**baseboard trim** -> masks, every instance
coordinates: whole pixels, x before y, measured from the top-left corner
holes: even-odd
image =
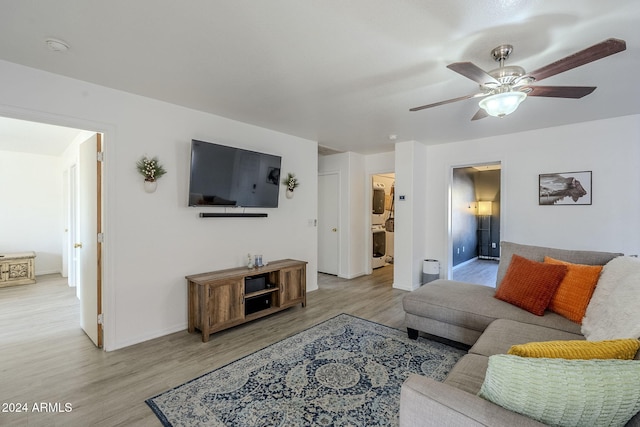
[[[39,276],[45,275],[56,274],[61,274],[61,271],[59,270],[45,270],[41,271],[37,271],[35,274],[36,278]]]
[[[135,337],[121,341],[113,343],[113,345],[108,348],[105,348],[105,351],[111,351],[118,350],[124,348],[154,339],[168,335],[178,332],[185,331],[189,328],[187,323],[180,323],[173,326],[154,331],[150,333],[146,334],[139,335]],[[197,336],[199,338],[200,334],[198,333],[193,336]]]
[[[468,260],[456,265],[452,267],[452,270],[456,270],[456,269],[471,263],[479,259],[478,257],[474,257],[474,258]]]

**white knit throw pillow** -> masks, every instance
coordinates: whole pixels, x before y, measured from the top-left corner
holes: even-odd
[[[581,330],[587,340],[594,341],[622,338],[640,338],[640,258],[620,256],[610,261],[604,267],[586,311]]]

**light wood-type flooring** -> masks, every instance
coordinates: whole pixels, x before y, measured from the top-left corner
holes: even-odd
[[[460,281],[494,287],[496,286],[496,278],[499,261],[495,260],[476,259],[472,261],[455,268],[454,267],[452,276],[453,280]]]
[[[59,275],[38,276],[38,284],[0,288],[0,414],[0,426],[161,426],[160,422],[145,403],[146,399],[215,369],[341,313],[347,313],[403,330],[404,316],[400,299],[406,292],[392,288],[393,266],[376,269],[372,275],[346,280],[323,274],[319,275],[319,290],[308,293],[306,309],[298,306],[256,321],[212,335],[209,343],[202,343],[199,334],[188,334],[186,330],[108,353],[95,348],[79,327],[79,307],[74,288],[70,288]],[[43,403],[50,412],[33,412],[34,406],[40,408]],[[28,412],[16,413],[17,406],[26,408]]]

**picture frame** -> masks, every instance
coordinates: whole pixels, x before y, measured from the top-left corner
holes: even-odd
[[[539,175],[539,205],[546,205],[550,206],[567,205],[571,206],[592,204],[592,171],[579,171],[575,172],[548,173]]]

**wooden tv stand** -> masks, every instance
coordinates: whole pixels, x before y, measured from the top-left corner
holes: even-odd
[[[197,328],[202,333],[202,342],[208,342],[210,334],[257,319],[293,306],[299,303],[306,307],[306,262],[288,259],[270,262],[267,266],[250,269],[246,267],[235,268],[187,276],[188,290],[188,331],[193,334]],[[245,294],[245,280],[247,278],[264,277],[269,287]]]

